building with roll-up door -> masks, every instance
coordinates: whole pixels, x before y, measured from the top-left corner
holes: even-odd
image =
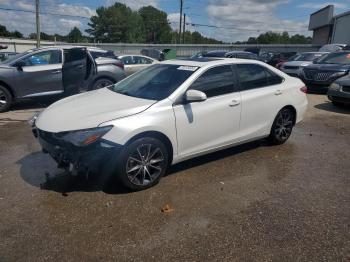
[[[329,5],[311,14],[308,29],[313,31],[313,39],[312,43],[318,45],[322,45],[331,43],[338,44],[350,44],[350,11],[345,12],[334,16],[334,5]]]

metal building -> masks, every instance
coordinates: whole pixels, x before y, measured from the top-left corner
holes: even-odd
[[[329,5],[315,12],[310,15],[309,25],[308,29],[313,31],[313,39],[312,43],[315,44],[320,45],[332,43],[343,44],[350,44],[350,11],[342,13],[338,15],[334,16],[334,5]]]

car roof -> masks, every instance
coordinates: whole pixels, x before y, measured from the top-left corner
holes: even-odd
[[[244,51],[234,50],[236,51],[231,51],[226,54],[230,54],[241,53],[248,54],[255,54],[253,53],[248,51]]]
[[[247,63],[266,64],[259,61],[253,60],[242,59],[232,58],[218,58],[205,57],[201,58],[191,58],[179,59],[167,60],[160,63],[163,64],[168,64],[179,65],[190,66],[201,67],[215,65],[221,65],[237,63]]]
[[[90,46],[83,46],[65,45],[54,45],[52,46],[45,46],[38,48],[31,49],[31,51],[38,51],[42,50],[55,48],[64,49],[81,48],[87,48],[89,50],[94,50],[99,51],[108,52],[108,50],[105,50],[98,47]]]

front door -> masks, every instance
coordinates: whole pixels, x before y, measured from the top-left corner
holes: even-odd
[[[64,49],[64,62],[62,70],[63,74],[63,84],[65,92],[68,95],[76,94],[79,93],[83,86],[85,79],[88,79],[90,74],[93,73],[94,68],[93,61],[89,55],[86,48],[76,47],[78,48]]]
[[[18,67],[15,72],[16,84],[18,87],[18,97],[31,97],[57,94],[63,92],[62,77],[62,50],[58,49],[52,49],[38,52],[27,56],[17,62],[14,66]]]
[[[178,144],[178,152],[179,158],[184,159],[188,157],[233,143],[236,141],[238,135],[240,123],[241,103],[240,93],[236,91],[237,83],[230,65],[219,66],[209,69],[193,82],[190,88],[204,92],[207,96],[207,100],[200,102],[195,102],[175,105],[173,107],[176,119],[176,123]]]

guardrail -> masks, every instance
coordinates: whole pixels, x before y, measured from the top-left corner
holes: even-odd
[[[117,43],[66,43],[42,41],[41,46],[63,45],[86,46],[93,46],[108,50],[112,50],[119,54],[139,54],[142,49],[147,48],[152,48],[161,50],[166,48],[177,49],[177,56],[189,56],[195,53],[203,51],[222,50],[230,51],[239,50],[243,50],[247,48],[255,47],[260,48],[261,51],[268,51],[281,52],[285,51],[298,52],[317,51],[320,47],[319,45],[303,44],[238,44],[167,44],[139,44]],[[36,42],[32,40],[6,40],[0,39],[0,45],[6,45],[9,47],[3,51],[23,52],[29,49],[36,47]]]

